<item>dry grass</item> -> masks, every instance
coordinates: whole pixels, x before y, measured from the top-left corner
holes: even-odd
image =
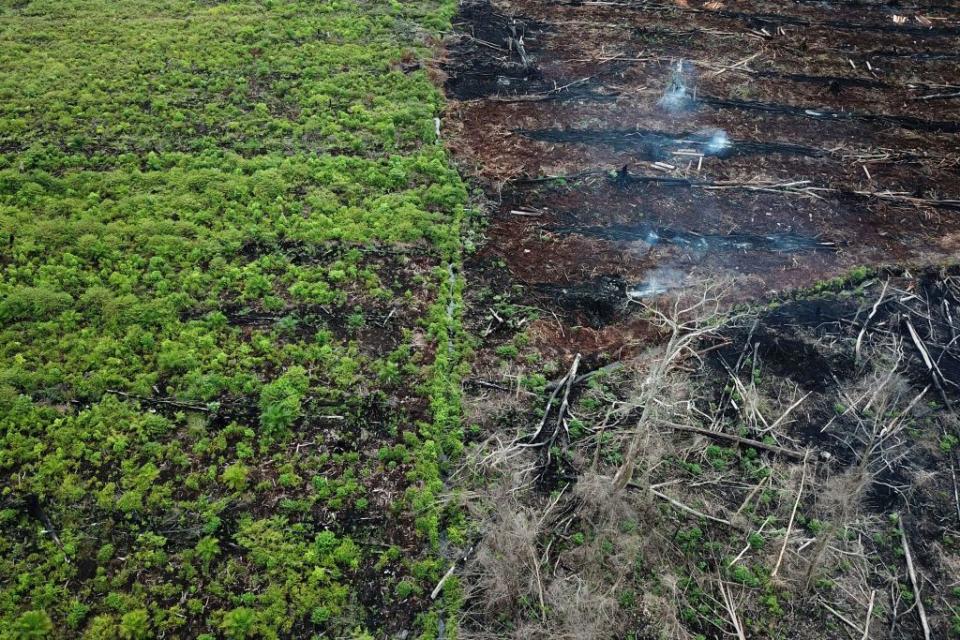
[[[916,464],[919,449],[933,456],[936,438],[917,446],[916,422],[926,401],[925,393],[903,375],[904,355],[899,343],[883,338],[864,342],[860,373],[827,392],[804,392],[789,380],[751,371],[761,363],[755,352],[738,371],[705,367],[702,354],[713,342],[719,318],[682,323],[696,338],[682,341],[672,327],[665,343],[645,350],[612,373],[576,389],[568,414],[583,426],[579,435],[557,439],[547,475],[536,446],[519,446],[512,432],[478,446],[467,467],[478,489],[467,499],[472,515],[485,523],[476,554],[466,571],[467,596],[461,638],[621,638],[635,632],[637,638],[758,637],[823,638],[825,621],[860,639],[868,614],[886,621],[870,623],[869,638],[905,637],[920,627],[903,585],[909,584],[898,549],[898,524],[876,502],[875,494],[903,484],[904,496],[917,503],[942,503],[946,486],[943,471]],[[804,458],[746,446],[711,434],[711,430],[774,442],[784,451],[810,446]],[[944,580],[958,562],[948,552],[935,571],[920,564],[923,578]],[[945,629],[950,609],[927,607],[932,626]],[[917,538],[915,554],[929,564],[936,546]],[[633,454],[627,490],[617,491],[614,480]],[[852,339],[825,347],[832,353],[854,349]],[[674,425],[695,426],[704,433],[683,432]]]

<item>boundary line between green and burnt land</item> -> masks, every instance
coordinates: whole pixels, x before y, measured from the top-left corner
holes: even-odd
[[[465,279],[462,272],[462,238],[466,202],[465,198],[451,214],[452,231],[447,242],[440,249],[443,259],[435,274],[439,282],[437,299],[429,310],[427,330],[436,347],[434,357],[425,391],[429,400],[431,421],[423,427],[425,439],[415,463],[421,486],[409,489],[410,505],[417,517],[417,529],[426,535],[431,553],[443,562],[439,571],[443,576],[430,596],[435,602],[422,620],[420,640],[456,638],[463,595],[459,580],[453,573],[460,559],[444,552],[447,545],[459,546],[465,543],[466,532],[460,527],[462,515],[452,507],[445,514],[441,501],[441,496],[450,489],[444,481],[450,467],[463,452],[462,403],[461,381],[469,369],[469,337],[463,325]],[[443,17],[442,32],[450,31],[459,0],[444,0],[439,12]],[[447,150],[442,154],[449,167],[456,169]],[[433,44],[435,55],[444,46],[442,40]],[[446,101],[442,86],[436,86],[444,106]],[[443,144],[439,136],[436,144]]]

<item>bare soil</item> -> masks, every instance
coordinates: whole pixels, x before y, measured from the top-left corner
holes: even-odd
[[[496,203],[485,255],[502,258],[516,280],[530,285],[587,283],[599,276],[619,277],[629,284],[642,283],[666,269],[678,284],[697,272],[734,279],[741,300],[812,285],[861,265],[933,263],[956,255],[960,233],[957,134],[960,129],[959,13],[952,5],[893,6],[868,3],[679,3],[513,1],[465,3],[444,66],[450,106],[446,124],[460,159],[474,169]],[[680,81],[682,94],[672,107],[663,102]]]

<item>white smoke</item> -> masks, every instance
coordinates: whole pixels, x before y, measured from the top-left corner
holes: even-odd
[[[695,100],[696,96],[695,80],[692,70],[682,59],[673,64],[670,80],[658,104],[664,109],[671,112],[683,111],[690,107]]]
[[[660,267],[648,273],[645,280],[628,287],[626,293],[629,300],[636,301],[652,298],[683,286],[684,275],[675,269],[667,267]]]
[[[721,154],[731,147],[731,142],[726,132],[720,129],[714,129],[701,132],[705,137],[704,149],[708,154],[715,155]]]

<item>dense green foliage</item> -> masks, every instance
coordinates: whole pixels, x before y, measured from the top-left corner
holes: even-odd
[[[442,102],[421,64],[431,37],[447,24],[455,4],[452,0],[284,2],[3,0],[0,8],[0,638],[292,637],[388,635],[408,630],[429,634],[437,616],[427,596],[443,567],[435,555],[443,530],[459,535],[437,504],[443,461],[459,451],[457,378],[465,342],[459,328],[459,238],[465,190],[435,137],[434,121]]]

